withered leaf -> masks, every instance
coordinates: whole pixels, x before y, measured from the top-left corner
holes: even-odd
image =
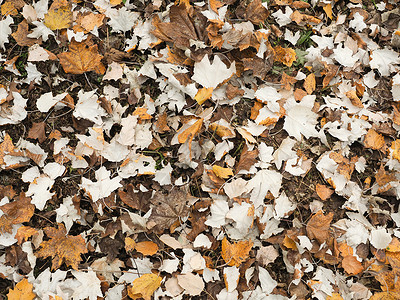
[[[14,289],[10,289],[7,295],[7,299],[11,300],[16,299],[32,300],[37,297],[35,293],[33,293],[33,284],[29,283],[27,278],[25,278],[18,282]]]
[[[171,191],[165,195],[161,192],[157,191],[151,200],[153,208],[151,215],[148,222],[148,227],[150,227],[155,233],[160,234],[165,230],[170,228],[176,221],[187,216],[189,213],[189,208],[187,202],[188,193],[182,189],[175,188]]]
[[[267,72],[271,70],[273,61],[269,59],[265,60],[259,57],[255,57],[253,58],[245,58],[241,61],[243,61],[244,71],[249,70],[253,71],[253,75],[263,80],[267,74]]]
[[[151,191],[147,192],[142,192],[140,191],[136,192],[134,191],[134,187],[131,183],[126,186],[126,192],[122,190],[118,190],[118,194],[122,201],[124,203],[130,207],[139,210],[143,212],[147,212],[149,210],[150,206],[150,200],[152,193]]]
[[[258,149],[253,150],[251,151],[247,151],[248,149],[247,145],[245,145],[242,151],[239,162],[237,164],[235,169],[237,174],[240,170],[246,170],[248,171],[257,161],[258,153]]]
[[[46,140],[45,127],[46,126],[45,122],[40,122],[38,123],[34,123],[28,133],[28,138],[35,139],[36,139],[41,143]]]
[[[26,36],[30,33],[28,30],[28,24],[26,20],[24,20],[19,23],[17,31],[12,34],[13,39],[14,38],[18,45],[23,46],[31,46],[37,43],[40,44],[42,40],[40,37],[40,39],[30,38]]]
[[[54,30],[68,28],[72,25],[73,19],[72,5],[68,3],[67,4],[66,6],[56,7],[52,5],[47,14],[45,15],[44,20],[44,25],[46,25],[49,29]]]
[[[88,251],[85,244],[85,241],[81,235],[75,236],[68,235],[65,227],[62,223],[58,223],[58,229],[52,227],[48,227],[44,228],[44,233],[51,239],[47,241],[43,241],[40,245],[41,248],[36,252],[36,256],[45,258],[49,256],[53,258],[52,261],[52,270],[58,269],[64,261],[67,266],[71,266],[73,269],[78,270],[78,265],[81,260],[81,254],[87,253]]]
[[[331,212],[325,216],[321,210],[311,217],[311,218],[307,224],[306,228],[307,234],[310,239],[315,239],[321,244],[327,240],[329,236],[329,230],[330,224],[333,218],[333,213]]]
[[[0,208],[4,213],[0,218],[0,232],[11,232],[12,225],[19,224],[24,222],[28,222],[34,213],[35,207],[31,202],[31,198],[25,197],[25,195],[22,191],[19,196],[11,202],[4,205],[0,206]]]
[[[266,20],[269,14],[267,9],[262,5],[262,1],[260,0],[254,0],[247,6],[245,14],[246,19],[250,21],[254,24],[258,25]]]
[[[222,242],[222,246],[221,253],[222,257],[226,263],[230,266],[234,266],[239,267],[243,261],[244,262],[249,256],[250,250],[252,249],[253,243],[251,240],[245,241],[240,241],[232,243],[230,243],[225,236]]]

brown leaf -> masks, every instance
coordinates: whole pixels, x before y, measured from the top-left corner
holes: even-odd
[[[333,213],[331,212],[325,216],[321,210],[315,214],[313,215],[307,224],[306,228],[307,234],[310,239],[317,239],[320,244],[321,244],[327,240],[329,236],[329,230],[330,224],[333,218]]]
[[[32,139],[36,139],[41,143],[46,140],[45,126],[46,126],[45,122],[42,122],[38,123],[33,123],[31,128],[28,133],[28,138]]]
[[[63,68],[66,73],[77,74],[82,74],[89,71],[94,71],[98,74],[104,74],[105,70],[104,65],[100,62],[103,56],[98,53],[98,49],[97,45],[93,43],[88,39],[83,42],[79,43],[74,40],[70,43],[69,47],[69,51],[59,54],[58,57]]]
[[[167,124],[167,112],[165,111],[160,115],[158,115],[157,120],[155,123],[155,128],[158,133],[162,133],[166,132],[170,130],[170,128]]]
[[[280,46],[278,46],[274,48],[275,55],[274,56],[274,60],[280,62],[289,67],[291,67],[294,61],[296,61],[296,53],[293,49],[289,48],[284,48]]]
[[[399,125],[400,125],[400,113],[396,106],[393,105],[392,108],[393,106],[393,117],[392,119],[394,124]]]
[[[118,194],[122,201],[124,203],[130,207],[139,210],[143,212],[147,212],[149,210],[150,206],[150,200],[152,193],[151,191],[147,192],[142,192],[140,191],[136,192],[134,191],[134,187],[131,183],[126,186],[126,192],[121,190],[118,191]]]
[[[4,163],[4,156],[6,156],[6,155],[14,150],[14,146],[12,142],[12,140],[8,133],[6,133],[4,137],[3,141],[0,145],[0,165],[3,165]]]
[[[312,94],[316,87],[315,73],[310,73],[306,78],[304,82],[304,88],[307,92],[308,94]]]
[[[293,85],[297,82],[297,78],[296,80],[295,77],[294,77],[287,75],[284,71],[282,74],[281,83],[284,87],[286,90],[290,90]]]
[[[36,256],[44,258],[49,257],[53,257],[52,262],[52,270],[58,269],[64,261],[67,266],[71,266],[73,269],[78,270],[78,265],[81,260],[81,254],[87,253],[88,251],[85,244],[85,241],[82,236],[72,236],[68,235],[64,225],[60,222],[57,229],[53,227],[48,227],[44,228],[44,233],[51,239],[47,241],[43,241],[40,245],[41,249],[36,252]]]
[[[251,240],[245,241],[240,241],[232,243],[230,243],[225,236],[222,242],[221,255],[225,262],[230,266],[234,266],[239,267],[243,261],[244,262],[249,256],[250,250],[251,250],[253,246],[253,242]]]
[[[254,24],[258,25],[266,20],[269,14],[267,9],[262,5],[262,1],[260,0],[253,0],[247,7],[245,13],[245,18],[250,21]]]
[[[18,244],[21,245],[23,242],[28,240],[28,238],[38,233],[39,231],[36,229],[32,227],[28,226],[20,226],[22,227],[18,228],[15,238],[18,240]]]
[[[319,184],[317,184],[316,187],[316,192],[319,197],[324,201],[330,198],[330,197],[334,192],[334,191],[325,185]]]
[[[31,203],[31,199],[24,196],[26,195],[22,191],[19,196],[11,202],[0,206],[0,208],[4,213],[0,218],[0,232],[10,232],[12,225],[19,224],[24,222],[28,222],[34,214],[35,206]]]
[[[13,39],[14,38],[18,45],[23,46],[31,46],[37,43],[39,44],[43,41],[40,39],[30,38],[26,36],[30,33],[28,30],[28,24],[26,20],[24,20],[19,23],[17,31],[12,34]]]
[[[243,61],[244,70],[250,70],[252,71],[254,76],[259,78],[264,81],[264,79],[267,74],[272,68],[272,61],[267,59],[263,59],[259,57],[255,57],[253,58],[245,58],[241,61]]]
[[[347,255],[349,256],[345,256],[342,261],[342,267],[344,268],[345,272],[349,274],[350,275],[355,275],[363,271],[364,269],[361,263],[361,262],[358,261],[356,257],[352,255]]]
[[[246,144],[243,149],[241,154],[240,159],[235,168],[236,173],[237,173],[241,170],[245,170],[248,171],[257,161],[258,154],[258,150],[257,148],[251,151],[248,151],[248,148]]]
[[[375,150],[379,150],[380,149],[385,145],[385,141],[383,135],[382,135],[378,133],[374,130],[373,129],[369,129],[364,139],[364,145],[366,148],[370,148]]]
[[[173,225],[178,219],[186,217],[189,213],[189,208],[187,204],[187,200],[188,194],[187,192],[178,188],[175,188],[166,195],[159,191],[157,191],[151,200],[153,207],[152,212],[147,223],[153,232],[160,234],[165,230],[169,229],[171,225]]]
[[[76,20],[77,26],[74,26],[74,30],[77,31],[83,31],[86,33],[92,31],[95,27],[99,28],[103,23],[103,21],[105,17],[105,15],[101,14],[96,14],[89,12],[87,12],[83,14],[80,13],[77,18]]]

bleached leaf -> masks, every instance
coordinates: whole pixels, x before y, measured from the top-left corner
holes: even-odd
[[[400,58],[399,54],[395,51],[391,50],[386,47],[383,49],[377,49],[372,52],[371,56],[370,67],[373,69],[377,69],[382,76],[388,76],[397,69],[395,69],[394,65],[400,64]]]
[[[36,38],[34,39],[42,38],[42,39],[45,43],[48,39],[49,35],[54,35],[54,32],[42,23],[43,22],[37,21],[33,21],[32,24],[36,26],[33,30],[33,31],[26,36],[29,38]]]
[[[227,201],[223,200],[215,200],[211,206],[210,209],[211,217],[209,217],[205,223],[208,226],[214,227],[218,228],[225,225],[226,223],[225,217],[229,210],[229,207]]]
[[[247,188],[250,192],[252,190],[250,199],[254,205],[255,208],[257,208],[264,203],[264,199],[269,190],[276,198],[279,194],[279,191],[281,187],[282,181],[282,175],[276,171],[268,170],[260,170],[248,183]]]
[[[10,25],[14,23],[14,21],[12,17],[8,15],[6,18],[0,21],[0,47],[4,49],[2,50],[5,50],[5,43],[9,42],[8,37],[12,32]]]
[[[338,63],[346,67],[353,67],[356,62],[358,61],[358,57],[353,56],[353,51],[349,48],[342,45],[341,45],[334,49],[333,50],[334,54],[332,56]]]
[[[54,194],[54,192],[50,192],[50,190],[54,184],[54,180],[45,175],[41,175],[40,177],[36,178],[36,180],[30,184],[30,185],[27,192],[26,193],[27,196],[31,196],[32,199],[31,202],[39,210],[43,210],[45,206],[47,201],[51,199]]]
[[[188,274],[181,275],[177,275],[178,283],[185,291],[185,293],[190,294],[188,295],[195,296],[200,295],[204,288],[205,287],[204,282],[200,276],[196,274],[196,275],[192,273],[188,273]]]
[[[82,299],[97,300],[97,297],[103,297],[103,294],[101,290],[101,285],[100,287],[101,282],[96,275],[90,268],[88,272],[77,271],[73,270],[71,271],[73,275],[78,281],[81,284],[79,288],[75,289],[73,295],[73,299]]]
[[[27,99],[23,98],[20,93],[14,92],[12,92],[13,98],[14,96],[13,105],[6,110],[4,110],[0,111],[0,125],[12,124],[16,124],[25,119],[27,115],[27,111],[25,109],[27,103]],[[2,91],[6,92],[4,88],[0,88],[0,93],[2,93]]]
[[[205,234],[201,233],[203,234],[199,234],[195,239],[193,243],[193,247],[198,248],[202,247],[203,248],[207,249],[211,248],[212,243],[208,237]]]
[[[68,93],[65,93],[59,94],[55,96],[52,95],[52,92],[48,92],[41,95],[37,100],[36,105],[40,112],[47,112],[60,101],[63,100]]]
[[[57,214],[56,219],[58,223],[64,222],[67,232],[68,233],[74,222],[75,221],[80,219],[81,218],[76,209],[72,201],[72,198],[73,197],[69,196],[65,198],[64,197],[62,205],[60,203],[60,207],[55,210]]]
[[[364,18],[360,13],[356,12],[353,17],[353,18],[349,23],[349,24],[352,29],[353,27],[356,32],[360,32],[367,27],[367,26],[364,21]]]
[[[231,77],[236,71],[235,62],[233,62],[229,68],[222,62],[218,55],[214,56],[214,60],[212,65],[209,60],[208,55],[205,55],[202,60],[194,65],[194,74],[192,77],[192,79],[206,88],[216,88],[220,84]]]
[[[81,89],[78,93],[78,97],[79,99],[76,105],[73,113],[74,117],[79,119],[81,118],[89,120],[99,125],[103,123],[101,117],[102,117],[107,115],[106,111],[101,107],[97,96],[95,95],[96,91],[94,90],[89,92],[85,92]]]
[[[232,267],[225,267],[223,272],[224,274],[224,279],[227,291],[230,293],[236,290],[239,280],[240,273],[238,268],[234,266],[230,266]]]
[[[111,12],[109,15],[110,19],[108,23],[111,27],[113,32],[123,32],[130,31],[135,24],[139,16],[139,13],[128,10],[125,6],[124,6],[119,9],[113,9],[109,11]]]
[[[288,213],[289,213],[294,210],[297,206],[296,204],[289,200],[289,199],[284,192],[282,192],[279,197],[275,199],[275,218],[280,219],[286,217]]]
[[[387,232],[388,231],[384,228],[378,228],[380,229],[375,229],[371,230],[370,237],[370,241],[372,245],[373,246],[378,249],[384,249],[388,246],[392,239],[391,234]]]
[[[258,268],[259,272],[259,279],[263,293],[270,294],[277,285],[278,284],[271,276],[267,270],[262,267],[259,266]]]

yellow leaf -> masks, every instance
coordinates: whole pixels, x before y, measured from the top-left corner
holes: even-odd
[[[331,296],[327,296],[326,300],[343,300],[343,299],[340,295],[339,293],[332,293],[332,294]]]
[[[127,252],[132,251],[135,249],[136,243],[132,238],[128,237],[126,237],[125,240],[125,249]]]
[[[324,6],[323,9],[329,18],[330,19],[332,20],[333,16],[332,8],[331,4],[328,4]]]
[[[393,150],[392,156],[393,158],[398,160],[399,162],[400,160],[400,139],[396,139],[398,140],[393,141],[390,148],[391,148],[392,152]]]
[[[35,298],[36,296],[37,295],[33,293],[33,285],[30,283],[28,281],[25,277],[24,279],[17,283],[17,284],[14,289],[8,291],[10,292],[6,295],[8,296],[8,300],[31,300]]]
[[[231,244],[225,237],[222,241],[222,246],[221,253],[222,257],[226,263],[230,266],[234,266],[239,267],[243,261],[244,262],[249,257],[249,253],[252,248],[253,244],[252,240],[246,241],[240,241]]]
[[[227,137],[231,138],[235,137],[235,133],[229,128],[225,126],[221,125],[216,122],[213,123],[209,125],[209,130],[215,132],[218,136],[223,137]],[[257,101],[256,103],[258,103]]]
[[[110,4],[113,6],[119,5],[122,1],[123,0],[110,0]]]
[[[46,15],[44,17],[44,25],[48,27],[49,29],[54,30],[68,28],[70,28],[72,24],[73,18],[73,14],[71,10],[71,5],[67,5],[69,6],[65,6],[55,9],[50,9]]]
[[[140,277],[134,280],[131,286],[128,287],[128,294],[132,299],[136,299],[143,298],[146,300],[151,300],[151,297],[154,292],[160,287],[162,279],[161,277],[155,274],[145,274]]]
[[[16,8],[14,3],[11,1],[6,1],[5,3],[1,5],[1,13],[4,17],[5,16],[9,15],[14,16],[18,14],[18,12]]]
[[[190,142],[194,137],[196,133],[197,134],[201,128],[201,127],[203,123],[203,119],[198,119],[195,123],[188,128],[184,130],[182,131],[184,132],[179,133],[178,138],[178,142],[181,143],[185,143],[189,137]]]
[[[395,293],[389,292],[385,291],[387,292],[381,292],[375,293],[371,298],[370,296],[369,300],[395,300],[399,298],[395,297],[398,295]]]
[[[210,99],[212,95],[213,89],[212,87],[208,88],[203,88],[199,89],[194,98],[198,103],[199,105],[203,104],[206,100]]]
[[[142,242],[136,243],[135,249],[139,252],[146,256],[150,256],[155,254],[158,250],[158,246],[156,243],[149,241],[146,241]]]
[[[276,61],[280,62],[289,67],[291,67],[294,61],[296,61],[296,51],[290,48],[284,48],[280,46],[278,46],[274,48],[275,55],[274,57],[275,61]]]
[[[234,175],[232,169],[228,168],[224,168],[217,165],[215,165],[212,167],[214,174],[220,178],[226,179],[230,177],[228,176],[232,176]]]
[[[310,73],[306,78],[304,82],[304,88],[307,92],[309,94],[313,94],[311,93],[315,90],[316,86],[315,74],[314,73]]]
[[[378,133],[374,130],[373,129],[369,129],[364,139],[364,145],[366,148],[370,148],[376,150],[378,150],[382,148],[385,145],[384,136]]]

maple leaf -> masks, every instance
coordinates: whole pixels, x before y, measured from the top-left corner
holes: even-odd
[[[274,56],[274,60],[280,62],[289,67],[291,67],[294,61],[296,61],[296,53],[293,49],[289,48],[284,48],[280,46],[278,46],[274,48],[275,55]]]
[[[37,43],[40,44],[41,42],[41,38],[38,39],[30,38],[27,36],[29,32],[28,31],[28,23],[25,19],[23,21],[19,23],[17,31],[12,34],[12,36],[16,41],[18,45],[23,46],[31,46]]]
[[[136,299],[143,298],[146,300],[151,300],[152,294],[160,287],[162,279],[161,277],[155,274],[145,274],[140,277],[136,279],[132,282],[132,285],[128,287],[128,294],[132,299]]]
[[[71,9],[72,8],[71,4],[68,3],[68,5],[59,7],[57,8],[50,9],[46,15],[45,13],[44,20],[44,25],[46,25],[49,29],[54,30],[62,29],[71,27],[73,19],[73,13]]]
[[[329,232],[330,224],[333,218],[333,213],[331,212],[325,216],[321,210],[315,214],[313,215],[307,224],[306,228],[307,234],[310,239],[317,239],[319,242],[321,244],[327,240],[329,236]]]
[[[34,214],[35,206],[31,203],[31,199],[26,197],[25,198],[25,193],[21,192],[17,199],[9,203],[0,206],[0,209],[5,213],[0,218],[0,232],[11,232],[12,225],[19,224],[24,222],[28,222]]]
[[[225,236],[222,242],[222,246],[221,253],[222,257],[226,263],[230,266],[234,266],[239,267],[249,256],[250,250],[251,250],[253,246],[253,242],[251,240],[247,241],[240,241],[232,243],[230,243]]]
[[[29,283],[27,278],[25,278],[18,282],[14,289],[11,289],[7,295],[9,300],[33,300],[36,296],[36,295],[33,291],[33,284]]]
[[[251,21],[254,24],[258,25],[266,20],[269,14],[267,8],[262,5],[262,1],[260,0],[253,0],[247,7],[245,12],[245,16],[247,20]]]
[[[92,43],[90,39],[87,39],[83,42],[78,42],[74,40],[70,43],[69,47],[69,51],[59,54],[58,57],[63,68],[66,73],[77,74],[82,74],[89,71],[94,71],[98,74],[104,74],[106,70],[104,66],[101,62],[103,56],[98,53],[98,46]]]
[[[153,207],[152,212],[148,220],[148,224],[155,233],[161,234],[165,230],[170,228],[174,223],[182,218],[185,218],[189,213],[189,208],[187,205],[187,199],[188,195],[185,191],[178,188],[175,188],[166,195],[161,192],[156,192],[151,200]]]
[[[76,236],[72,236],[68,235],[65,227],[62,223],[58,223],[58,229],[51,227],[45,227],[44,230],[45,234],[51,239],[47,241],[43,241],[40,245],[41,248],[36,252],[37,257],[41,257],[45,258],[50,256],[53,257],[52,264],[52,270],[57,269],[61,266],[64,261],[67,266],[71,266],[73,269],[78,270],[78,265],[81,260],[81,254],[87,253],[88,251],[85,244],[85,240],[80,235]]]

